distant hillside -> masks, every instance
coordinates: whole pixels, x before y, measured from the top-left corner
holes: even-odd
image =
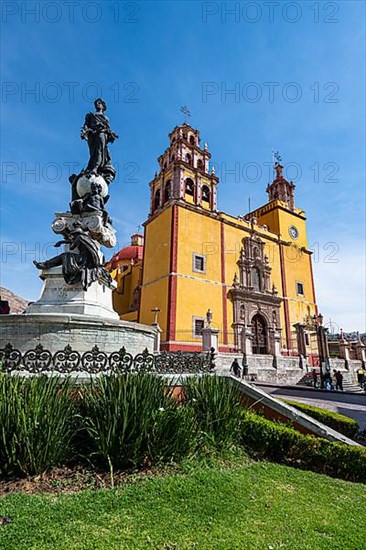
[[[15,294],[9,290],[4,287],[0,286],[0,293],[1,299],[9,302],[10,309],[10,313],[22,313],[28,305],[29,301]]]

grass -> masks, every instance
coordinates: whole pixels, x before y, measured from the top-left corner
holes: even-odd
[[[264,462],[239,464],[238,458],[231,464],[194,462],[186,464],[180,472],[161,476],[133,479],[130,483],[113,490],[84,491],[76,494],[38,495],[12,494],[0,500],[0,516],[10,516],[12,523],[0,527],[0,548],[23,550],[122,549],[159,549],[163,550],[204,549],[226,550],[325,549],[357,550],[364,547],[364,527],[366,519],[366,486],[334,479],[324,476]]]

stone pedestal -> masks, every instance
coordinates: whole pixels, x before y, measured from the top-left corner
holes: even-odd
[[[160,352],[160,343],[162,330],[157,322],[155,323],[153,323],[152,326],[155,330],[154,351],[156,352]]]
[[[79,315],[90,315],[105,318],[119,320],[118,314],[113,310],[112,303],[112,290],[117,286],[114,281],[108,285],[102,281],[94,281],[87,290],[84,291],[80,283],[73,285],[66,284],[62,275],[62,267],[56,267],[42,271],[41,277],[44,281],[40,299],[36,302],[27,307],[26,313],[30,314],[51,313],[56,314]]]
[[[117,352],[121,347],[125,347],[127,352],[135,355],[147,348],[151,354],[156,348],[157,332],[155,327],[120,320],[118,315],[112,308],[112,293],[114,282],[110,283],[102,280],[93,282],[85,291],[80,284],[67,285],[63,279],[61,266],[42,271],[41,277],[44,281],[40,299],[29,306],[23,315],[0,315],[0,348],[4,348],[9,342],[16,349],[24,352],[35,348],[40,344],[53,354],[69,345],[76,351],[83,353],[90,350],[96,345],[105,353]]]
[[[242,343],[241,348],[243,353],[247,356],[251,355],[253,354],[252,347],[252,337],[253,339],[252,331],[250,326],[244,326],[241,336],[242,336]]]
[[[81,353],[89,351],[96,345],[105,353],[109,353],[117,351],[124,346],[127,352],[135,355],[142,352],[146,347],[151,354],[154,349],[155,331],[153,327],[131,322],[105,318],[99,316],[58,313],[33,313],[20,315],[14,314],[0,316],[0,348],[4,348],[7,343],[11,343],[14,347],[23,353],[31,349],[35,349],[38,344],[42,344],[43,347],[53,353],[65,348],[69,344],[73,349]]]
[[[103,221],[103,214],[100,212],[85,212],[81,214],[72,214],[69,212],[61,212],[55,214],[55,219],[52,225],[53,231],[57,234],[64,234],[66,229],[72,229],[76,223],[80,223],[89,230],[91,236],[101,245],[103,245],[109,248],[113,248],[117,242],[115,229],[110,224]]]
[[[274,332],[274,355],[276,356],[280,356],[281,354],[281,334],[279,330]]]
[[[212,327],[207,327],[202,330],[202,350],[205,351],[210,351],[212,347],[216,351],[218,351],[218,339],[219,329],[211,328]]]
[[[346,341],[340,341],[339,346],[339,351],[340,357],[344,359],[347,363],[350,359],[349,343]]]
[[[365,363],[366,359],[366,354],[365,345],[359,340],[356,345],[356,355],[358,360],[362,361],[363,365]]]

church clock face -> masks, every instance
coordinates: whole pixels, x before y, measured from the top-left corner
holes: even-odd
[[[298,229],[294,226],[290,226],[289,229],[289,235],[290,235],[292,239],[297,239],[299,235]]]

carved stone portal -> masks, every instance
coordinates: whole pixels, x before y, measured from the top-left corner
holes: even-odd
[[[236,349],[247,355],[256,354],[263,354],[280,355],[281,341],[280,316],[280,305],[282,301],[274,285],[271,288],[270,279],[271,269],[268,258],[264,253],[264,244],[254,232],[251,237],[245,237],[242,241],[243,246],[240,253],[240,257],[237,263],[239,270],[239,279],[235,273],[233,285],[229,292],[233,305],[233,324],[235,344]]]

